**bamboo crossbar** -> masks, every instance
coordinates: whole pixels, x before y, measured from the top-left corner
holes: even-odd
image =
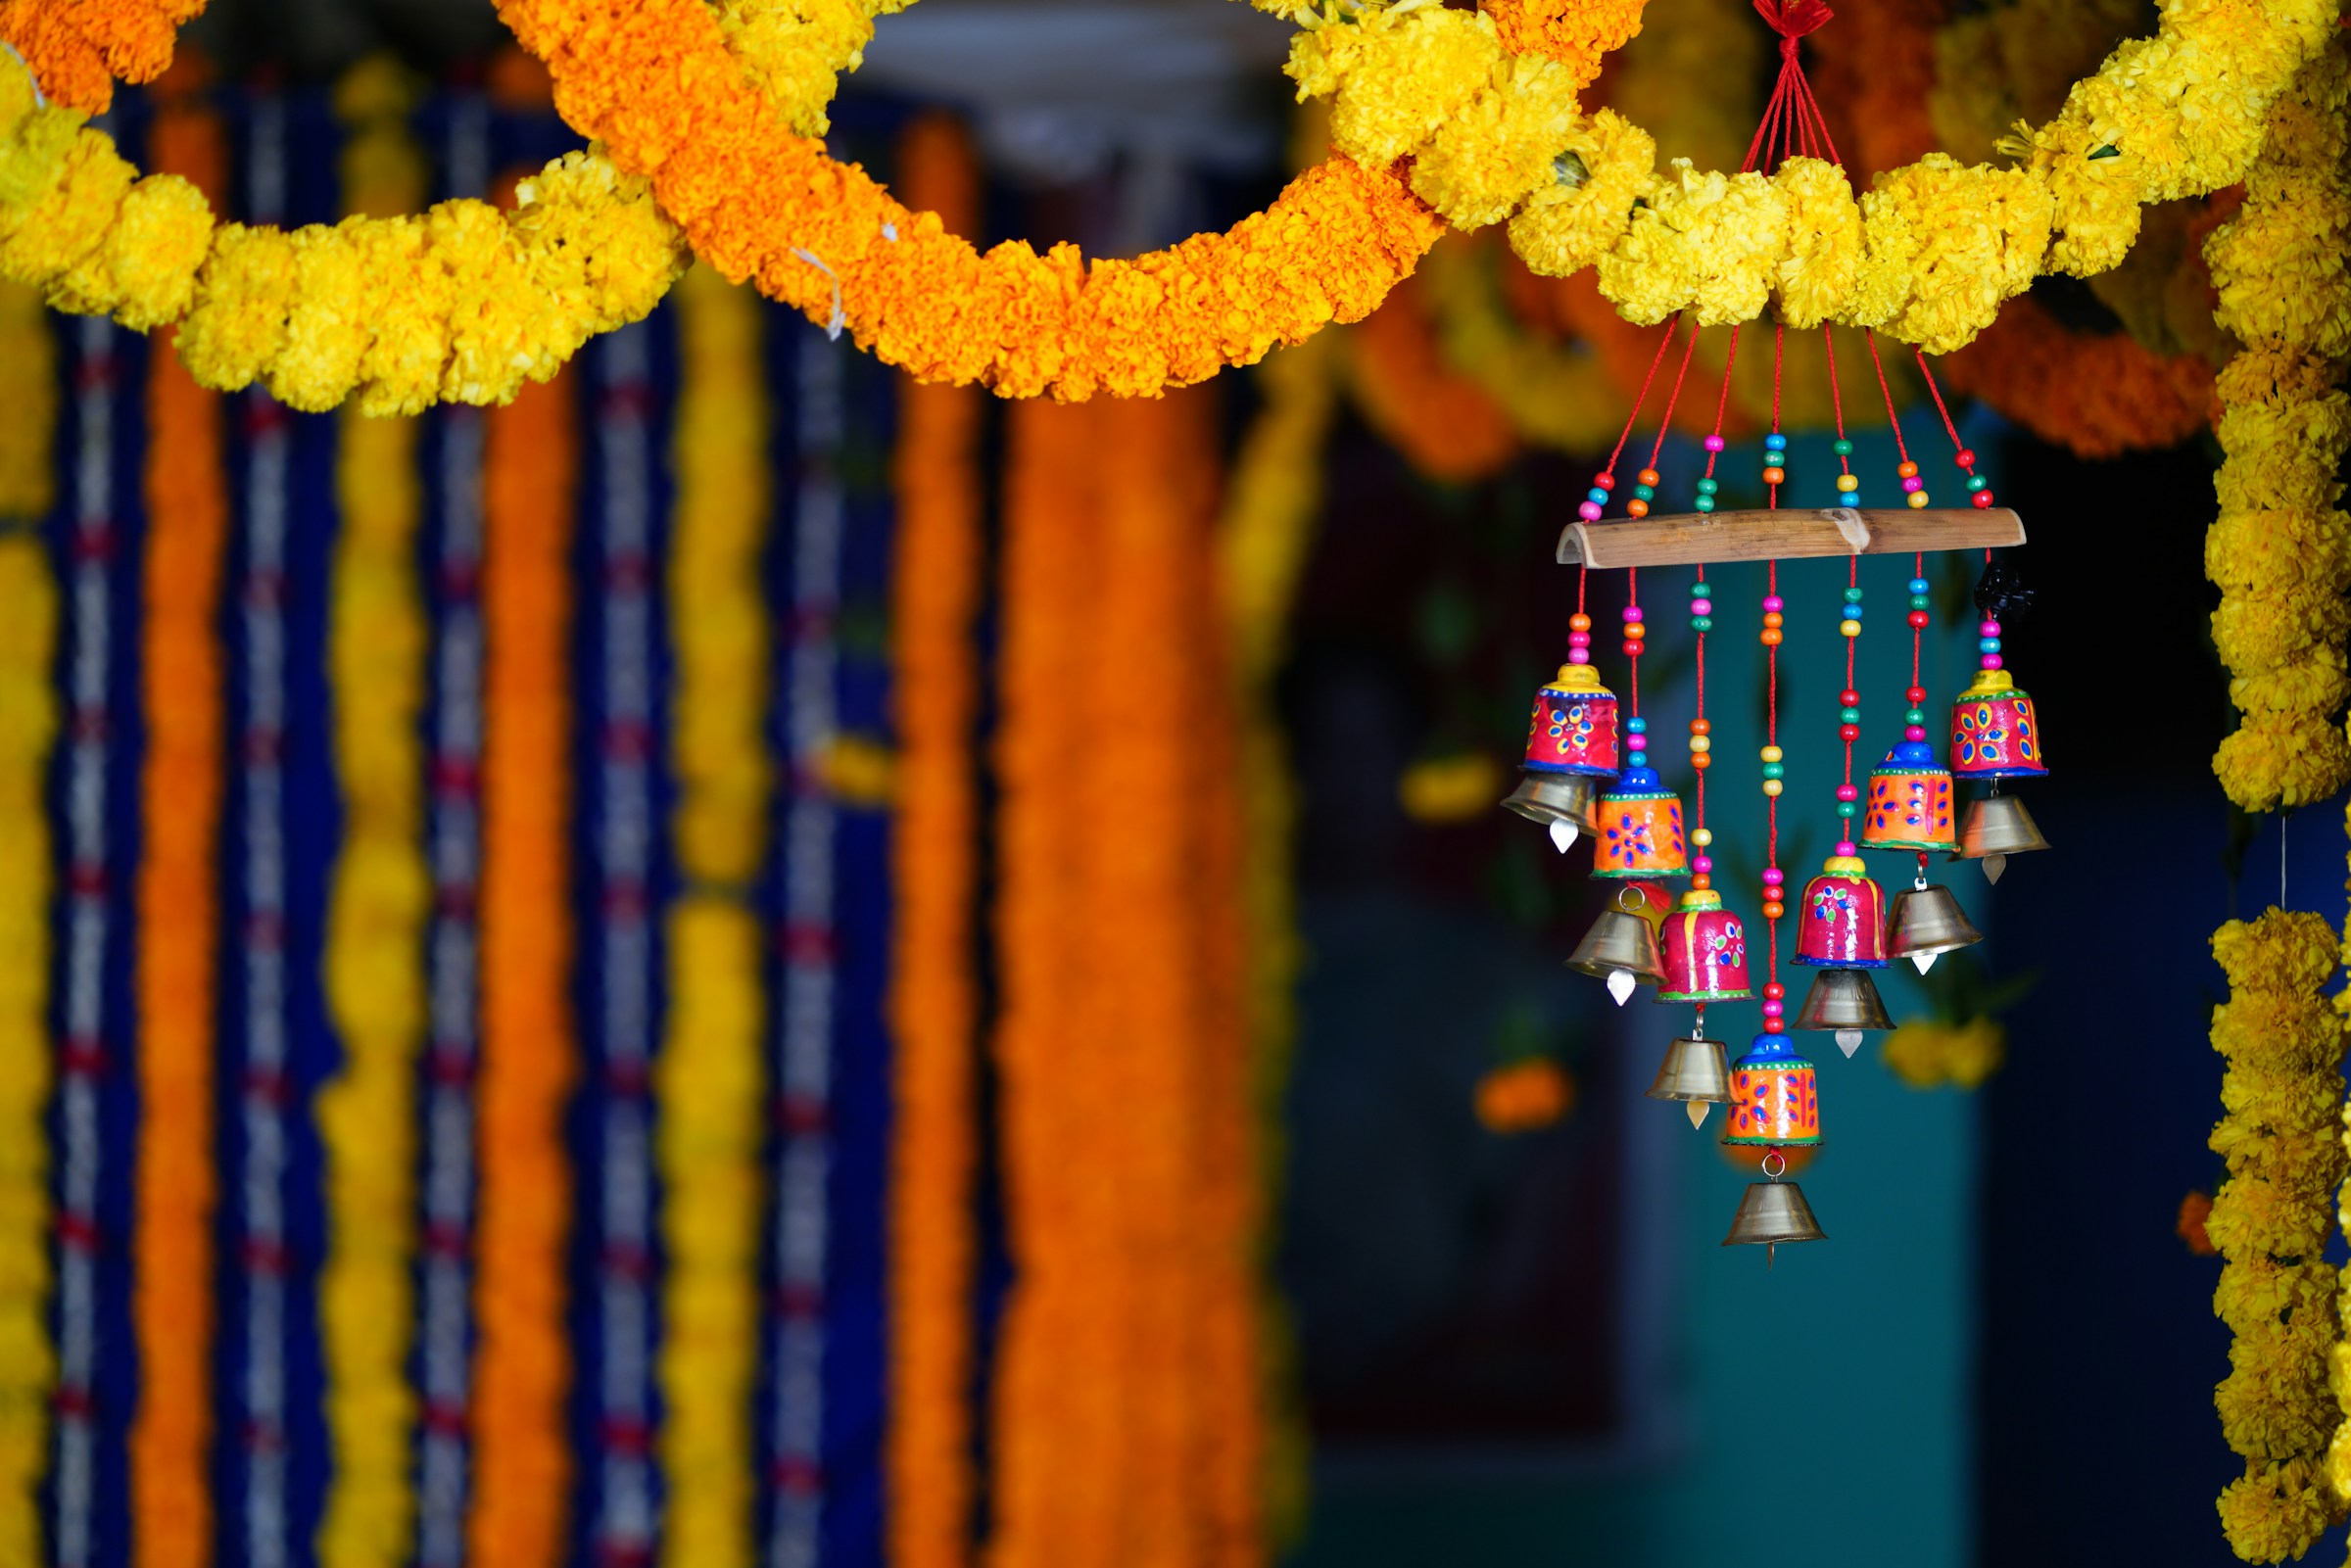
[[[1784,509],[1653,515],[1646,518],[1570,523],[1559,537],[1558,562],[1610,568],[1871,554],[1903,554],[2022,546],[2027,540],[2020,516],[2010,508]]]

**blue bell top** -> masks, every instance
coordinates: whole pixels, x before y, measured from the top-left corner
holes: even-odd
[[[1787,1069],[1811,1067],[1810,1061],[1798,1053],[1788,1033],[1776,1033],[1765,1031],[1754,1036],[1749,1049],[1733,1066],[1738,1069],[1760,1068]]]
[[[1940,764],[1934,744],[1926,740],[1912,741],[1905,740],[1895,745],[1888,754],[1881,768],[1887,770],[1912,772],[1939,768]]]
[[[1645,765],[1629,764],[1622,771],[1614,787],[1607,792],[1614,794],[1657,793],[1662,791],[1661,780],[1654,769]]]

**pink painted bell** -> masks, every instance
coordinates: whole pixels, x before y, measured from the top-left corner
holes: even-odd
[[[1732,1065],[1730,1114],[1722,1143],[1737,1146],[1804,1147],[1822,1142],[1816,1074],[1813,1063],[1798,1054],[1786,1033],[1766,1032],[1755,1036],[1749,1051]]]
[[[1536,694],[1523,765],[1528,773],[1614,779],[1621,770],[1616,696],[1602,685],[1592,665],[1572,663],[1561,666],[1556,679]]]
[[[1656,994],[1659,1001],[1703,1004],[1751,999],[1746,944],[1742,921],[1724,907],[1720,894],[1710,889],[1694,889],[1684,892],[1664,922],[1663,975]]]
[[[1849,841],[1842,843],[1805,889],[1799,911],[1799,940],[1794,962],[1821,969],[1884,969],[1888,964],[1883,895]]]
[[[1687,844],[1679,797],[1663,787],[1655,770],[1637,762],[1625,768],[1616,785],[1600,797],[1593,876],[1603,879],[1648,879],[1684,876],[1688,873]]]
[[[1956,843],[1952,774],[1937,760],[1932,744],[1922,740],[1900,742],[1871,774],[1863,814],[1862,848],[1915,851],[1951,851]]]
[[[1954,776],[1963,780],[1994,780],[2043,777],[2048,773],[2035,707],[2027,692],[2017,689],[2003,668],[1979,669],[1972,687],[1954,702],[1949,765]]]

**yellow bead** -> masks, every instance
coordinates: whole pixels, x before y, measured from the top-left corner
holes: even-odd
[[[1777,797],[1783,792],[1784,781],[1774,780],[1763,781],[1762,787],[1763,792],[1768,797]]]
[[[1857,638],[1861,631],[1860,622],[1848,620],[1841,623],[1841,632],[1847,639]]]
[[[1762,747],[1760,753],[1760,760],[1767,763],[1776,763],[1784,760],[1783,748],[1775,744]]]
[[[1923,490],[1909,493],[1906,503],[1913,509],[1922,509],[1930,505],[1930,499],[1927,493]]]
[[[1710,738],[1703,736],[1693,736],[1690,739],[1689,744],[1690,750],[1695,754],[1703,754],[1710,751]]]
[[[1838,475],[1835,487],[1841,492],[1849,493],[1856,491],[1859,483],[1857,476],[1848,473]]]
[[[1710,846],[1713,836],[1710,830],[1702,828],[1693,831],[1690,836],[1692,844],[1702,849]]]

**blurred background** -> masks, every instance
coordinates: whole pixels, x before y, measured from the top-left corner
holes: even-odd
[[[969,1193],[932,1216],[966,1238],[964,1429],[949,1445],[972,1480],[955,1510],[983,1540],[1023,1502],[1009,1477],[1044,1473],[1082,1445],[1051,1335],[1020,1320],[1023,1286],[1070,1262],[1026,1232],[1036,1074],[1094,1074],[1061,1096],[1066,1161],[1115,1160],[1157,1079],[1087,1065],[1171,1039],[1229,1074],[1227,1145],[1191,1145],[1194,1176],[1247,1185],[1256,1217],[1229,1233],[1275,1288],[1255,1318],[1249,1480],[1214,1556],[1303,1566],[2231,1562],[2210,1499],[2236,1473],[2210,1398],[2229,1338],[2210,1312],[2218,1265],[2180,1211],[2213,1186],[2220,1064],[2204,1040],[2222,985],[2206,935],[2223,918],[2291,904],[2344,916],[2334,804],[2260,822],[2233,813],[2208,759],[2231,723],[2202,544],[2215,366],[2197,242],[2230,196],[2154,213],[2132,263],[2093,284],[2044,279],[1978,345],[1938,366],[1962,437],[2031,536],[2008,562],[2035,592],[2005,632],[2007,665],[2039,701],[2054,774],[2028,788],[2052,852],[2018,858],[1995,890],[1971,863],[1943,873],[1989,939],[1923,978],[1888,973],[1900,1028],[1820,1061],[1827,1147],[1801,1174],[1829,1239],[1768,1267],[1722,1242],[1750,1167],[1643,1091],[1684,1015],[1640,996],[1620,1011],[1564,958],[1604,902],[1588,851],[1505,814],[1531,695],[1564,656],[1578,574],[1553,562],[1559,531],[1631,413],[1655,334],[1634,334],[1591,288],[1530,277],[1488,236],[1453,235],[1374,318],[1178,396],[1161,413],[1018,409],[974,393],[945,441],[888,369],[747,297],[756,420],[725,438],[758,474],[763,802],[772,850],[743,895],[764,932],[757,962],[773,1123],[755,1130],[763,1310],[749,1371],[756,1498],[744,1523],[777,1565],[917,1560],[891,1548],[893,1362],[908,1333],[893,1261],[907,857],[894,766],[936,662],[910,666],[908,585],[962,567],[910,543],[919,491],[956,489],[975,596],[948,664],[970,671],[963,912]],[[694,788],[664,734],[692,599],[647,600],[680,523],[695,329],[681,303],[591,349],[555,388],[552,413],[579,449],[551,570],[569,586],[569,918],[582,1066],[565,1326],[576,1357],[565,1557],[695,1560],[662,1544],[676,1483],[613,1469],[615,1453],[685,1463],[642,1428],[615,1432],[615,1239],[669,1188],[611,1107],[641,1105],[596,981],[642,934],[644,912],[695,891],[667,846],[615,891],[616,787],[659,817]],[[897,188],[963,205],[981,246],[1069,240],[1121,257],[1223,226],[1270,201],[1318,136],[1287,99],[1286,25],[1229,0],[933,0],[881,22],[831,142]],[[285,221],[333,221],[358,133],[336,88],[390,59],[407,72],[399,116],[433,197],[489,189],[573,144],[484,0],[216,0],[185,31],[209,80],[123,95],[113,119],[128,153],[171,113],[217,116],[233,193],[226,206]],[[293,1105],[338,1080],[348,1031],[317,979],[353,784],[335,750],[330,623],[355,498],[336,417],[220,414],[225,607],[251,586],[258,463],[283,511]],[[2152,23],[2134,3],[1962,93],[1939,76],[1972,18],[2015,8],[1848,0],[1813,71],[1857,174],[1944,145],[1964,157]],[[1596,96],[1659,135],[1662,156],[1738,164],[1776,61],[1730,0],[1658,0]],[[325,1560],[334,1372],[312,1315],[331,1241],[326,1151],[295,1115],[283,1178],[289,1262],[279,1540],[294,1561]],[[82,1561],[127,1562],[138,1362],[125,1248],[141,1108],[126,1072],[107,1077],[96,1475]],[[1781,865],[1807,876],[1831,843],[1841,562],[1783,572]],[[150,350],[52,317],[58,485],[35,519],[62,572],[96,462],[140,494]],[[1710,820],[1732,906],[1753,918],[1760,566],[1716,567]],[[276,1450],[238,1440],[255,1198],[224,1184],[211,1530],[256,1561],[239,1506]],[[414,558],[435,648],[470,600],[451,573],[452,464],[482,462],[461,411],[421,419],[413,468],[426,493]],[[1891,736],[1908,559],[1863,562],[1862,751]],[[1182,846],[1184,867],[1071,884],[1049,937],[1035,891],[1063,829]],[[1653,732],[1678,736],[1693,699],[1684,573],[1644,584]],[[1028,571],[1183,584],[1184,603],[1104,615],[1050,646]],[[1787,421],[1798,504],[1827,504],[1830,430],[1818,344],[1791,347]],[[1929,707],[1965,684],[1979,561],[1935,557]],[[135,549],[163,512],[123,499],[113,571],[117,711],[141,711]],[[1761,503],[1743,455],[1765,428],[1769,356],[1751,338],[1733,373],[1725,505]],[[1660,463],[1670,499],[1701,464],[1727,334],[1708,331]],[[112,896],[129,920],[143,720],[108,760]],[[1856,470],[1889,489],[1899,454],[1866,360],[1842,363]],[[224,919],[246,898],[253,753],[222,744]],[[1097,764],[1123,728],[1172,732],[1129,775],[1054,795],[1090,825],[1038,820],[1047,775]],[[1889,364],[1906,449],[1957,495],[1936,410],[1906,365]],[[222,1080],[252,1066],[234,921],[216,953]],[[1128,526],[1108,489],[1167,498],[1139,578],[1095,534]],[[218,612],[231,736],[253,713],[251,621]],[[1126,959],[1223,999],[1177,1031]],[[1084,689],[1089,718],[1038,739],[1038,693]],[[793,1274],[790,1206],[814,1204],[820,1281]],[[794,1057],[792,1012],[822,970],[831,1022]],[[115,1047],[137,1060],[141,1020],[126,951]],[[634,726],[650,774],[616,782],[612,726]],[[669,1373],[635,1367],[641,1420],[657,1429]],[[450,667],[436,663],[419,736],[444,736]],[[791,1153],[821,1130],[833,1163],[806,1192]],[[660,1291],[671,1243],[640,1240],[639,1288]],[[1627,599],[1621,573],[1588,590],[1604,634]],[[1754,1004],[1715,1009],[1713,1031],[1743,1041]],[[254,1135],[222,1097],[223,1163]],[[794,1363],[794,1324],[822,1323],[824,1349]],[[642,1190],[616,1194],[607,1162],[633,1159]]]

